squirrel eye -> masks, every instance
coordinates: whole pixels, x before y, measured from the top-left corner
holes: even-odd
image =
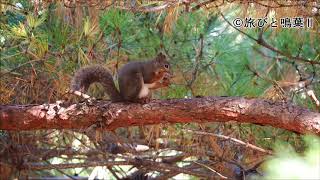
[[[170,65],[166,64],[163,66],[167,69],[170,67],[168,66]]]

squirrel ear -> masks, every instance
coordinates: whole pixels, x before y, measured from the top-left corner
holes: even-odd
[[[157,61],[161,61],[166,60],[166,55],[161,52],[159,54],[158,52],[157,58],[156,56]]]

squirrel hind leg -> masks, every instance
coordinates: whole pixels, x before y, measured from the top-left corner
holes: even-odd
[[[150,103],[152,99],[151,92],[147,95],[149,96],[147,96],[140,98],[136,96],[132,97],[125,96],[123,100],[124,102],[133,103],[145,104]]]
[[[148,94],[144,99],[145,99],[145,103],[150,103],[152,99],[152,94],[150,90]]]
[[[143,81],[142,76],[140,73],[136,73],[129,76],[119,77],[119,86],[121,97],[122,97],[124,101],[131,102],[138,102],[139,100],[139,94],[142,88],[142,85]]]
[[[151,102],[152,100],[152,94],[150,90],[148,94],[148,95],[142,98],[137,99],[137,101],[135,102],[142,104],[147,104]]]
[[[151,93],[149,93],[148,96],[141,98],[137,99],[135,102],[135,103],[146,104],[150,103],[152,99]]]
[[[147,104],[151,102],[151,98],[145,97],[143,98],[141,98],[128,101],[126,102],[134,103],[143,104]]]

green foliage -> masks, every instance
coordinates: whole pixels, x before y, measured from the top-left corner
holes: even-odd
[[[125,11],[113,10],[109,10],[102,15],[100,22],[101,29],[103,29],[106,37],[111,46],[117,47],[119,52],[120,50],[130,55],[134,58],[139,58],[142,56],[152,57],[159,49],[160,45],[160,38],[157,31],[156,27],[153,25],[151,25],[147,18],[148,14],[134,14],[130,12]],[[151,18],[151,21],[156,19]],[[145,19],[145,21],[141,19]]]
[[[173,85],[166,97],[180,97],[196,95],[222,95],[255,97],[264,96],[265,91],[272,86],[271,82],[255,75],[250,68],[260,72],[262,76],[268,79],[280,81],[286,72],[289,59],[285,58],[276,61],[267,60],[255,50],[264,51],[270,56],[276,55],[276,53],[264,49],[236,31],[229,28],[216,14],[202,11],[191,13],[181,14],[176,21],[171,33],[164,34],[161,30],[165,19],[164,15],[158,15],[150,13],[135,13],[113,9],[108,10],[100,16],[99,25],[91,21],[88,16],[84,17],[81,28],[74,29],[60,18],[56,18],[53,9],[58,7],[50,5],[48,10],[37,16],[30,14],[23,16],[12,11],[7,11],[7,25],[3,24],[6,42],[13,40],[13,44],[5,46],[1,54],[2,58],[1,69],[5,71],[9,71],[20,64],[28,62],[32,59],[48,59],[43,62],[50,64],[51,68],[59,69],[70,74],[77,65],[93,63],[97,61],[101,63],[108,61],[126,56],[130,59],[141,59],[141,57],[152,57],[161,49],[166,51],[170,58],[175,70],[179,71],[176,76],[180,79],[176,84],[187,84],[191,82],[193,72],[197,70],[195,81],[192,85],[192,90],[187,87],[178,87],[181,85]],[[280,50],[293,55],[297,55],[314,60],[319,60],[319,47],[315,44],[320,44],[319,39],[306,31],[289,29],[274,33],[269,30],[265,32],[265,39]],[[313,105],[310,100],[304,100],[299,96],[295,96],[295,101],[302,104]],[[300,69],[309,73],[320,68],[302,65]],[[259,31],[248,31],[253,37],[258,37]],[[30,50],[31,55],[27,56],[23,55],[23,49]],[[102,58],[96,59],[92,54],[93,50],[94,55],[99,54]],[[99,29],[103,31],[103,36],[99,33]],[[20,43],[24,48],[18,48]],[[198,63],[198,70],[194,69]],[[298,32],[299,38],[295,38]],[[199,51],[201,51],[201,57],[199,57]],[[107,48],[103,45],[107,43]]]
[[[265,179],[302,179],[300,180],[307,179],[320,179],[320,175],[319,171],[320,167],[320,138],[315,136],[305,136],[304,140],[306,144],[307,148],[304,152],[302,156],[296,153],[293,148],[289,145],[282,142],[280,143],[278,142],[275,148],[277,156],[266,162],[266,166],[265,171],[267,175],[266,175]]]

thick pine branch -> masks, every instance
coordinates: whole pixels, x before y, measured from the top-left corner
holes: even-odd
[[[239,97],[203,97],[205,98],[161,100],[155,100],[148,104],[143,105],[138,104],[111,103],[107,101],[92,102],[89,106],[88,103],[82,103],[65,106],[62,104],[26,105],[12,106],[0,105],[0,130],[12,130],[16,131],[21,130],[56,129],[83,129],[93,126],[113,130],[117,128],[137,125],[141,125],[165,123],[181,123],[196,122],[200,123],[209,122],[222,122],[235,121],[241,123],[252,123],[264,125],[268,125],[293,131],[300,133],[312,133],[320,135],[320,113],[310,111],[304,108],[296,106],[290,103],[275,102],[259,99],[247,99]]]

